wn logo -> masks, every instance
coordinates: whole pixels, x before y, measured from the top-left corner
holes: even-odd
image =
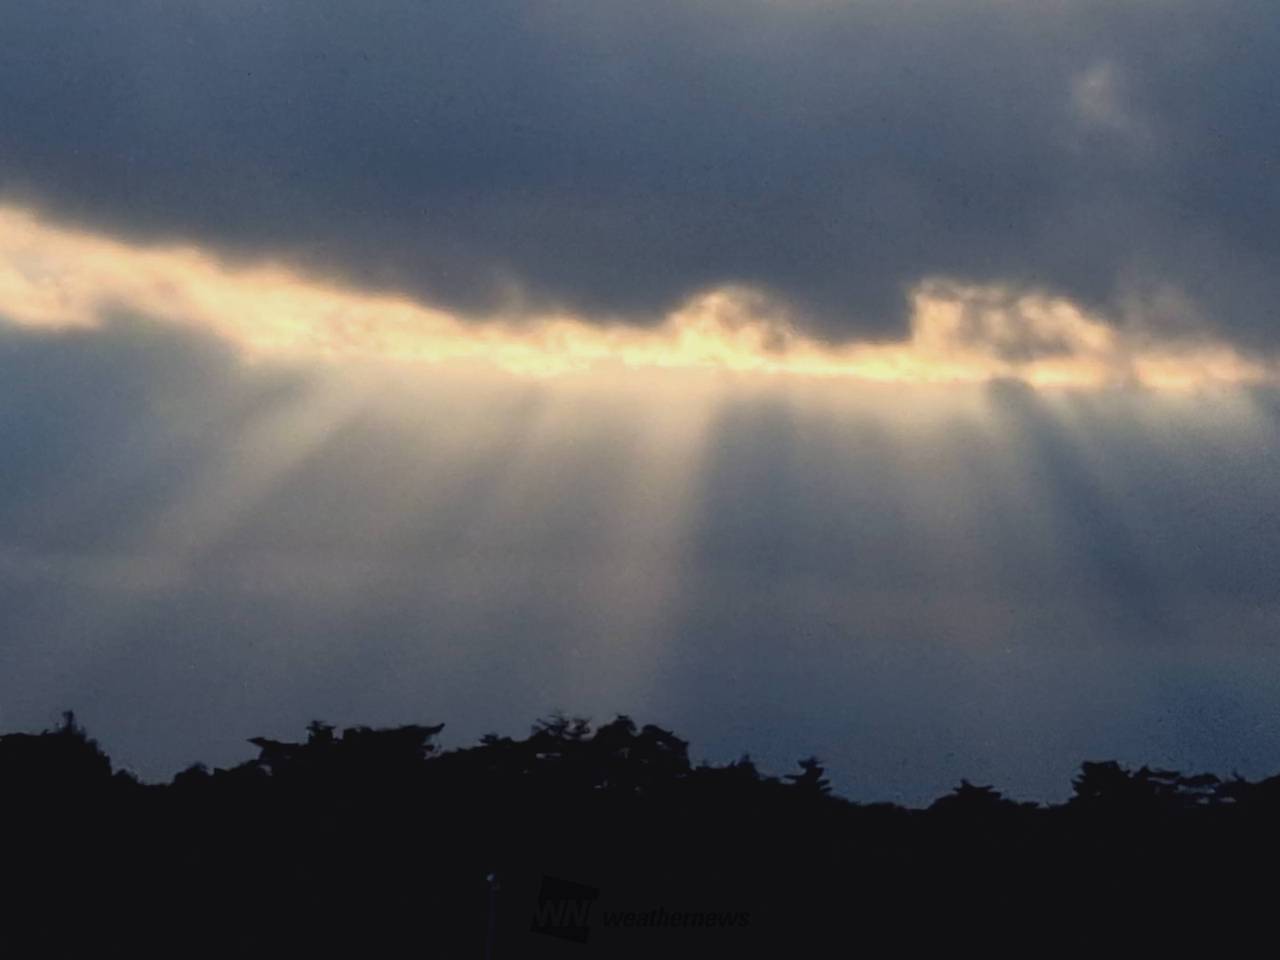
[[[595,888],[551,877],[544,876],[531,926],[531,931],[579,943],[587,943],[590,931],[590,912],[600,892]]]

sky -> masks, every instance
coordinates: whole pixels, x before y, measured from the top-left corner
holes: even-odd
[[[550,711],[661,723],[690,739],[693,757],[722,763],[748,752],[773,773],[816,753],[846,796],[923,804],[968,777],[1025,799],[1061,799],[1081,761],[1099,759],[1254,776],[1280,771],[1280,332],[1274,309],[1280,289],[1280,105],[1272,88],[1280,20],[1263,0],[589,0],[187,0],[0,2],[0,729],[41,728],[72,708],[121,765],[159,780],[195,761],[230,764],[250,755],[247,736],[295,737],[312,718],[344,725],[446,721],[445,743],[520,732]]]

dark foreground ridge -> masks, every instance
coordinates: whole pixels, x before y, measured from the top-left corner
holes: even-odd
[[[0,928],[11,947],[34,928],[40,949],[14,956],[85,956],[618,957],[814,956],[944,947],[1043,953],[1063,945],[1105,954],[1124,947],[1145,952],[1198,938],[1221,947],[1274,915],[1280,812],[1280,776],[1257,782],[1086,762],[1068,803],[1050,807],[1009,801],[992,788],[965,783],[924,810],[852,802],[831,795],[817,759],[782,779],[762,775],[747,758],[723,766],[691,765],[685,740],[622,716],[593,730],[586,720],[555,718],[538,723],[523,741],[490,735],[475,746],[442,753],[433,743],[442,725],[342,730],[314,722],[300,744],[255,738],[259,757],[228,770],[191,766],[165,785],[148,785],[113,767],[69,714],[57,730],[0,737],[4,893]]]

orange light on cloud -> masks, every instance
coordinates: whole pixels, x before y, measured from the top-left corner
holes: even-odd
[[[45,328],[93,327],[117,309],[193,325],[220,335],[249,353],[429,364],[479,363],[514,374],[543,377],[635,370],[727,371],[733,374],[892,383],[978,383],[997,378],[1017,378],[1033,385],[1094,389],[1123,383],[1167,390],[1276,381],[1278,371],[1221,343],[1140,341],[1063,299],[1039,295],[1012,296],[997,288],[929,282],[914,291],[910,335],[899,342],[832,345],[803,335],[767,298],[744,288],[726,287],[703,293],[650,327],[603,325],[569,314],[464,318],[404,297],[365,293],[299,274],[278,265],[233,266],[194,246],[144,246],[47,222],[28,209],[0,206],[0,318],[20,325]]]

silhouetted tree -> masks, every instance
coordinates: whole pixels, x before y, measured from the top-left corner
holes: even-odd
[[[818,758],[812,756],[798,762],[802,770],[801,774],[787,774],[785,778],[793,782],[796,788],[805,791],[826,794],[830,792],[830,783],[824,776],[825,770]]]

